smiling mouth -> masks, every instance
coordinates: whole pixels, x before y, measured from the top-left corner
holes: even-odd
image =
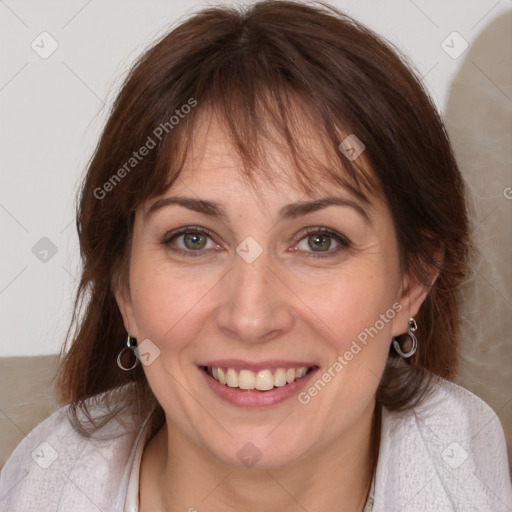
[[[218,382],[231,388],[237,388],[243,390],[269,391],[277,387],[283,387],[303,378],[313,370],[313,367],[277,368],[272,370],[266,369],[255,372],[247,369],[239,369],[208,366],[202,366],[203,370],[211,377]]]

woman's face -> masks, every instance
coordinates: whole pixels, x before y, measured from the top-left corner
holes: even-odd
[[[406,332],[408,316],[415,315],[426,292],[400,275],[396,236],[389,210],[381,200],[373,198],[371,206],[365,206],[341,187],[319,181],[312,196],[307,196],[293,184],[293,170],[276,154],[273,161],[280,162],[275,187],[260,179],[252,189],[239,178],[240,162],[218,123],[213,120],[196,135],[194,149],[180,177],[162,197],[150,200],[136,213],[127,288],[116,295],[129,334],[137,338],[147,379],[167,418],[167,424],[181,433],[187,440],[224,463],[235,465],[258,463],[260,467],[279,467],[333,446],[340,439],[356,441],[361,425],[368,425],[373,410],[375,393],[386,361],[392,336]],[[337,198],[329,202],[315,203],[326,198]]]

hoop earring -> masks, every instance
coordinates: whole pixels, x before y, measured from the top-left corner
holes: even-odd
[[[135,352],[135,348],[137,344],[136,339],[128,335],[126,343],[126,346],[121,349],[117,356],[117,364],[121,370],[126,371],[130,371],[134,369],[139,363],[139,358],[136,357]],[[129,367],[125,367],[122,362],[122,357],[126,350],[130,350],[133,354],[135,358],[134,363]]]
[[[393,346],[395,350],[401,357],[405,358],[409,358],[413,356],[417,349],[418,343],[416,336],[414,334],[418,327],[415,320],[412,316],[409,320],[409,323],[407,335],[408,335],[412,343],[412,347],[406,352],[403,351],[397,338],[393,338]]]

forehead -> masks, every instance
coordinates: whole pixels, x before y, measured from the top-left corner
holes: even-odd
[[[264,157],[259,159],[256,165],[249,165],[237,148],[224,122],[214,115],[205,116],[196,124],[194,135],[187,150],[186,158],[178,176],[162,195],[146,205],[145,212],[150,214],[166,205],[179,204],[187,208],[217,216],[227,221],[233,215],[240,218],[254,215],[257,209],[265,216],[293,219],[305,214],[331,206],[350,206],[353,212],[358,212],[365,221],[371,224],[372,209],[382,210],[385,206],[379,197],[373,197],[365,203],[341,183],[335,181],[329,176],[330,155],[315,132],[306,130],[295,134],[295,149],[304,149],[299,164],[308,173],[306,187],[297,166],[297,161],[287,150],[288,146],[267,139],[260,143],[260,148],[264,149]]]
[[[248,147],[247,140],[238,139],[231,126],[211,109],[205,109],[199,116],[194,126],[192,138],[190,136],[185,160],[178,179],[171,188],[178,188],[180,182],[198,187],[204,190],[225,190],[227,186],[232,190],[241,186],[250,188],[252,192],[261,194],[281,192],[292,193],[297,197],[311,197],[339,192],[350,193],[350,187],[345,186],[348,177],[339,159],[320,132],[308,123],[304,115],[296,115],[293,125],[289,125],[289,141],[285,139],[276,126],[267,120],[262,122],[259,118],[260,131]],[[365,167],[364,174],[369,173],[362,157],[359,166]]]

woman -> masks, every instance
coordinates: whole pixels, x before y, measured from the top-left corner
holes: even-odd
[[[503,435],[497,416],[480,399],[448,381],[456,372],[458,333],[458,287],[466,276],[470,244],[463,183],[441,121],[420,83],[390,46],[350,18],[330,8],[276,1],[257,3],[245,10],[218,8],[203,11],[179,26],[143,55],[129,75],[117,99],[85,178],[78,213],[78,228],[84,266],[78,294],[71,347],[62,360],[59,387],[65,406],[36,428],[16,450],[1,473],[1,510],[204,511],[394,511],[511,510],[512,498]]]

